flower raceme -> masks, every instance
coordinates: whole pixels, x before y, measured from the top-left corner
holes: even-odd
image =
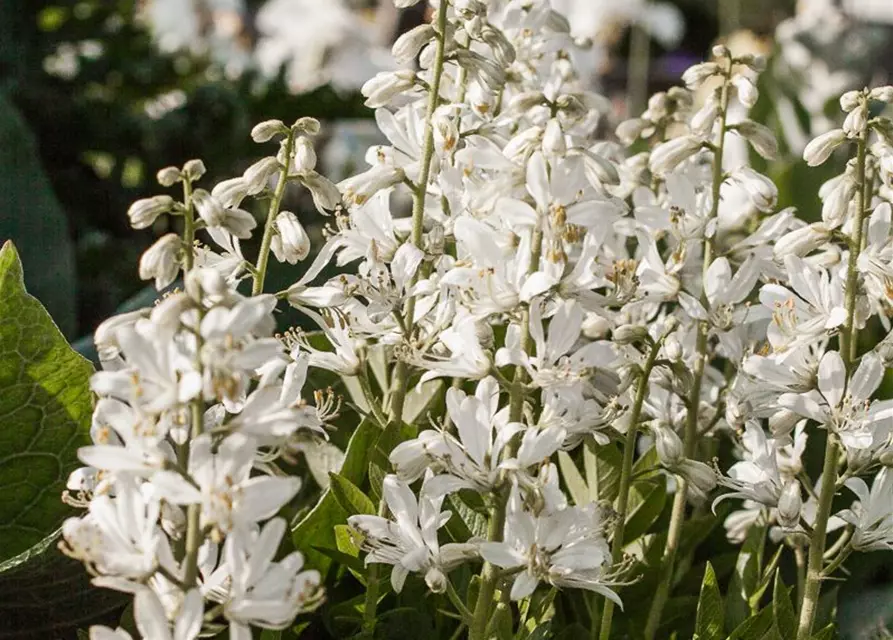
[[[793,210],[777,211],[778,189],[753,166],[727,167],[726,144],[741,143],[766,158],[778,151],[770,130],[746,116],[757,100],[762,60],[715,47],[712,59],[685,72],[682,86],[655,95],[642,115],[620,124],[612,139],[598,140],[611,105],[578,78],[568,53],[575,45],[568,22],[545,0],[439,0],[432,20],[398,38],[393,53],[403,67],[380,73],[362,88],[387,143],[369,149],[364,170],[335,184],[320,174],[313,140],[322,126],[314,119],[260,122],[251,137],[272,150],[240,175],[213,186],[200,184],[205,168],[197,161],[159,171],[159,184],[183,189],[136,202],[127,213],[134,228],[149,229],[162,215],[178,219],[183,233],[162,235],[140,260],[139,273],[162,293],[155,307],[108,319],[95,332],[102,367],[90,384],[97,398],[90,437],[64,498],[86,511],[62,525],[62,550],[85,564],[97,585],[133,594],[135,627],[145,638],[191,638],[228,628],[232,638],[250,638],[253,628],[283,629],[331,595],[366,586],[361,612],[348,623],[370,638],[390,597],[378,587],[381,565],[390,565],[392,590],[409,599],[415,579],[450,603],[473,640],[486,639],[507,615],[525,615],[524,628],[544,635],[561,631],[530,613],[538,591],[583,589],[602,639],[611,638],[613,609],[644,566],[642,551],[656,540],[661,567],[647,624],[626,611],[628,627],[653,639],[679,569],[675,560],[689,504],[733,499],[725,527],[734,542],[771,530],[811,556],[798,638],[809,639],[820,580],[854,550],[891,549],[891,409],[875,396],[892,357],[888,339],[873,350],[858,334],[877,319],[888,328],[893,270],[890,193],[893,126],[874,108],[893,99],[893,90],[851,92],[843,98],[844,123],[806,146],[804,159],[816,166],[852,147],[856,159],[821,189],[822,221],[805,224]],[[660,533],[634,506],[653,493],[667,503],[669,531]],[[276,333],[277,309],[289,304],[319,331]],[[263,286],[270,259],[295,269],[293,285],[273,294]],[[369,454],[333,445],[376,427],[382,432]],[[800,458],[825,441],[828,454],[824,475],[813,478]],[[307,190],[320,217],[282,206],[296,187]],[[327,572],[316,564],[320,547],[353,572]],[[735,460],[708,465],[722,440],[732,440]],[[831,500],[846,487],[858,500],[836,515]],[[93,627],[92,639],[130,638],[125,630]],[[282,517],[299,510],[308,514],[289,537]],[[239,242],[257,235],[258,254],[248,257]],[[378,515],[358,494],[381,495]],[[302,532],[326,529],[320,540],[301,540]],[[324,226],[322,247],[310,246],[317,226]],[[841,537],[825,558],[827,534]],[[331,489],[318,495],[308,477]],[[312,457],[325,450],[329,467]]]

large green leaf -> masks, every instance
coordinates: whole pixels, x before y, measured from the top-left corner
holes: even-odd
[[[89,362],[73,351],[40,303],[25,291],[21,263],[11,242],[7,242],[0,251],[0,566],[37,544],[58,529],[63,519],[73,513],[60,499],[67,477],[78,465],[76,453],[78,447],[89,443],[89,429],[92,404],[89,383],[92,367]]]
[[[336,548],[335,525],[344,523],[348,515],[329,488],[322,496],[317,504],[297,525],[292,532],[293,541],[296,547],[304,553],[310,565],[317,569],[325,576],[331,564],[331,559],[315,547]],[[365,476],[370,450],[381,432],[371,421],[363,420],[352,435],[345,454],[345,459],[339,474],[354,484],[361,484]]]
[[[59,499],[69,473],[78,466],[75,450],[88,442],[92,405],[88,382],[93,367],[71,349],[40,303],[25,291],[21,264],[13,245],[7,241],[0,253],[0,497],[0,621],[0,638],[44,638],[67,637],[77,625],[84,625],[121,605],[121,594],[91,589],[84,566],[63,556],[56,547],[59,524],[74,512]]]
[[[723,598],[718,586],[716,575],[709,561],[704,574],[697,611],[695,638],[699,640],[721,640],[725,637],[724,630],[724,621]]]

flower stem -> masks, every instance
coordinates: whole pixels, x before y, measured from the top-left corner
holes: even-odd
[[[627,117],[639,116],[645,109],[647,99],[649,84],[650,50],[650,37],[647,31],[640,25],[634,24],[630,26],[630,46],[628,62],[627,99]]]
[[[269,208],[257,261],[256,270],[253,274],[252,296],[260,295],[263,291],[265,276],[268,264],[271,244],[275,229],[275,220],[279,212],[288,181],[289,167],[293,150],[295,137],[295,131],[291,129],[285,142],[285,162],[280,171],[279,177]]]
[[[798,627],[797,640],[808,640],[812,633],[823,578],[824,558],[828,522],[836,489],[839,448],[835,435],[829,431],[826,443],[821,485],[813,530],[810,541],[805,589]],[[855,318],[858,283],[858,260],[861,250],[866,203],[865,180],[866,172],[867,132],[863,129],[857,141],[857,177],[858,183],[856,212],[853,222],[853,235],[851,240],[846,282],[846,305],[847,319],[840,340],[841,356],[849,373],[855,360],[858,336]]]
[[[499,577],[499,570],[489,562],[485,562],[481,571],[481,583],[474,609],[474,615],[469,630],[469,640],[485,640],[488,624],[493,610],[493,598]],[[522,365],[515,368],[509,399],[509,422],[518,422],[522,418],[523,411],[527,373]],[[502,541],[506,514],[507,492],[495,496],[495,504],[491,512],[488,527],[488,541]],[[533,231],[530,263],[528,267],[528,275],[538,270],[542,252],[543,231],[538,224]],[[520,344],[524,353],[530,353],[533,347],[533,341],[530,332],[530,320],[529,305],[522,309]],[[514,441],[508,444],[511,450],[515,445]]]
[[[194,263],[195,222],[194,209],[192,198],[192,186],[190,178],[184,175],[183,178],[183,188],[185,212],[184,213],[184,249],[185,249],[183,270],[185,278],[186,273],[192,270]]]
[[[421,247],[423,238],[425,201],[434,151],[434,129],[433,116],[438,104],[445,57],[448,0],[441,0],[436,19],[436,32],[437,42],[430,86],[422,145],[422,154],[420,172],[414,195],[412,213],[412,227],[410,242],[416,247]],[[389,421],[401,422],[409,383],[409,366],[405,360],[400,359],[396,363],[393,376],[388,413]],[[375,630],[380,576],[380,564],[370,564],[367,573],[367,589],[364,604],[362,637],[372,638]],[[402,325],[411,337],[414,331],[415,297],[411,295],[407,300]],[[387,516],[387,505],[383,497],[379,505],[379,516]],[[419,275],[417,271],[412,278],[413,285],[417,280]]]
[[[674,499],[658,584],[648,616],[644,633],[646,640],[653,640],[661,621],[663,610],[670,593],[674,574],[676,556],[684,522],[687,497],[688,481],[680,476]],[[686,458],[694,458],[697,444],[699,411],[704,374],[708,353],[709,323],[701,320],[698,325],[692,387],[687,403],[687,417],[683,437],[683,450]],[[729,88],[731,77],[732,65],[730,60],[724,74],[720,97],[719,134],[714,155],[712,189],[712,202],[708,225],[718,217],[721,187],[724,180],[723,161],[730,94]],[[700,301],[705,310],[710,308],[706,294],[706,277],[715,252],[715,235],[707,233],[704,239],[702,278]]]
[[[617,523],[614,529],[612,544],[612,562],[615,566],[623,559],[624,535],[632,476],[633,459],[638,431],[638,424],[647,392],[649,379],[661,347],[662,341],[656,341],[651,347],[638,382],[636,394],[624,443],[620,482],[618,492],[617,517]],[[606,640],[610,637],[614,607],[614,602],[605,597],[599,636],[600,640]]]

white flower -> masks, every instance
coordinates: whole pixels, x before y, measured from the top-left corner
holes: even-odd
[[[820,363],[818,373],[818,390],[800,394],[783,394],[779,399],[780,405],[804,417],[811,418],[838,435],[847,448],[864,449],[872,446],[877,434],[889,434],[893,425],[893,401],[871,401],[870,397],[880,385],[885,370],[877,355],[872,352],[866,354],[848,382],[843,359],[837,351],[825,353]]]
[[[142,229],[151,226],[159,216],[173,209],[175,203],[172,197],[165,195],[160,195],[149,198],[138,200],[131,205],[128,211],[128,215],[131,225],[135,229]]]
[[[805,148],[802,156],[809,166],[813,167],[823,164],[830,156],[835,149],[846,140],[846,133],[841,129],[834,129],[813,139]]]
[[[298,614],[314,609],[321,602],[320,575],[316,570],[302,571],[304,560],[300,552],[294,551],[277,562],[273,561],[286,529],[286,522],[281,518],[273,518],[261,529],[252,528],[234,531],[227,539],[223,549],[223,563],[206,581],[207,598],[223,604],[223,614],[230,621],[229,632],[232,640],[250,640],[252,636],[250,625],[273,630],[286,628]]]
[[[222,228],[239,238],[244,239],[251,237],[251,230],[255,228],[257,223],[253,215],[246,211],[235,207],[226,207],[213,195],[202,189],[196,189],[193,195],[193,204],[200,217],[205,221],[209,228]]]
[[[160,508],[158,500],[143,493],[134,479],[121,477],[115,482],[116,496],[98,495],[91,500],[88,513],[83,518],[69,518],[62,525],[62,541],[59,546],[66,555],[84,562],[92,573],[138,580],[147,578],[153,574],[157,565],[157,554],[163,535],[158,523]]]
[[[669,173],[681,163],[698,153],[704,142],[697,136],[688,135],[679,137],[660,144],[652,151],[649,162],[650,169],[654,174],[663,175]]]
[[[366,563],[392,564],[391,583],[396,592],[401,592],[408,573],[423,573],[427,584],[432,591],[440,593],[446,589],[446,573],[467,560],[477,556],[475,545],[463,543],[438,544],[437,531],[446,524],[452,514],[446,511],[440,511],[444,495],[431,496],[423,486],[419,501],[408,486],[393,475],[387,475],[384,480],[382,489],[385,500],[396,521],[372,515],[355,515],[348,518],[348,524],[365,536],[360,547],[367,552]]]
[[[768,506],[776,506],[784,488],[784,482],[779,471],[776,441],[768,441],[762,428],[756,422],[748,422],[742,440],[744,448],[744,460],[734,464],[728,471],[728,477],[719,479],[720,483],[735,490],[717,498],[713,503],[713,508],[722,501],[729,498],[739,498],[753,501]]]
[[[880,470],[874,479],[870,492],[865,481],[860,478],[850,478],[845,484],[858,498],[851,508],[838,513],[839,517],[854,527],[853,546],[856,550],[864,551],[893,550],[893,511],[890,506],[893,502],[893,473],[886,467]]]
[[[155,279],[155,288],[160,291],[168,286],[175,280],[180,268],[179,254],[183,247],[183,243],[179,236],[172,232],[161,237],[148,249],[141,256],[139,264],[139,277],[143,280]]]
[[[594,504],[584,507],[568,507],[562,510],[534,514],[525,510],[520,491],[514,486],[509,499],[504,534],[502,542],[484,542],[480,544],[480,553],[485,560],[504,569],[520,570],[514,579],[510,594],[511,600],[520,600],[530,596],[541,580],[558,587],[582,588],[601,594],[622,606],[618,597],[609,587],[604,572],[611,559],[610,551],[603,534],[603,524],[599,510]]]
[[[271,247],[274,254],[280,262],[285,262],[295,265],[298,261],[302,261],[308,256],[311,247],[309,237],[295,215],[287,211],[282,211],[277,216],[275,222],[278,233],[272,238]]]
[[[212,438],[208,433],[191,440],[188,472],[193,484],[174,471],[160,471],[153,476],[152,483],[161,497],[175,504],[184,505],[201,504],[201,525],[225,534],[238,529],[244,530],[259,521],[272,516],[297,493],[301,483],[298,477],[250,476],[256,452],[255,440],[238,433],[226,437],[212,454]]]

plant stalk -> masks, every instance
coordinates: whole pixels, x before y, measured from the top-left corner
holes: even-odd
[[[661,348],[662,341],[656,341],[651,347],[639,379],[634,404],[631,411],[629,426],[624,443],[617,509],[617,523],[614,529],[612,544],[612,564],[616,565],[622,560],[626,519],[629,502],[629,494],[632,482],[633,459],[638,431],[638,424],[647,392],[649,379],[659,352]],[[599,636],[600,640],[606,640],[610,637],[614,607],[614,602],[605,597]]]
[[[679,478],[672,508],[667,540],[661,565],[659,582],[649,612],[644,633],[646,640],[653,640],[660,624],[664,608],[672,586],[676,557],[685,517],[688,483],[686,479]],[[687,403],[688,412],[683,437],[683,450],[686,458],[693,458],[697,444],[699,410],[704,374],[708,353],[709,322],[701,321],[698,327],[692,389]],[[723,161],[730,94],[729,89],[732,65],[730,60],[723,79],[720,100],[720,117],[719,136],[714,155],[712,189],[712,203],[708,224],[718,216],[721,186],[723,182]],[[706,295],[706,277],[715,252],[715,243],[713,235],[704,239],[701,293],[700,300],[703,307],[709,310],[709,301]]]
[[[829,431],[826,443],[821,485],[814,526],[810,542],[805,588],[798,626],[797,640],[808,640],[811,636],[817,610],[824,570],[824,557],[828,526],[837,480],[837,467],[840,450],[836,436]],[[847,319],[840,340],[841,356],[846,366],[847,372],[851,372],[856,355],[858,336],[855,320],[858,280],[857,260],[861,251],[866,203],[865,181],[866,173],[867,132],[864,128],[857,141],[857,176],[858,184],[856,213],[853,222],[853,235],[851,239],[846,284],[846,303]]]
[[[270,249],[275,229],[275,219],[279,213],[282,201],[288,182],[289,168],[293,151],[295,138],[295,131],[290,128],[285,144],[285,163],[280,172],[278,181],[270,204],[256,266],[256,270],[253,274],[252,296],[263,294],[264,281],[269,259]]]

